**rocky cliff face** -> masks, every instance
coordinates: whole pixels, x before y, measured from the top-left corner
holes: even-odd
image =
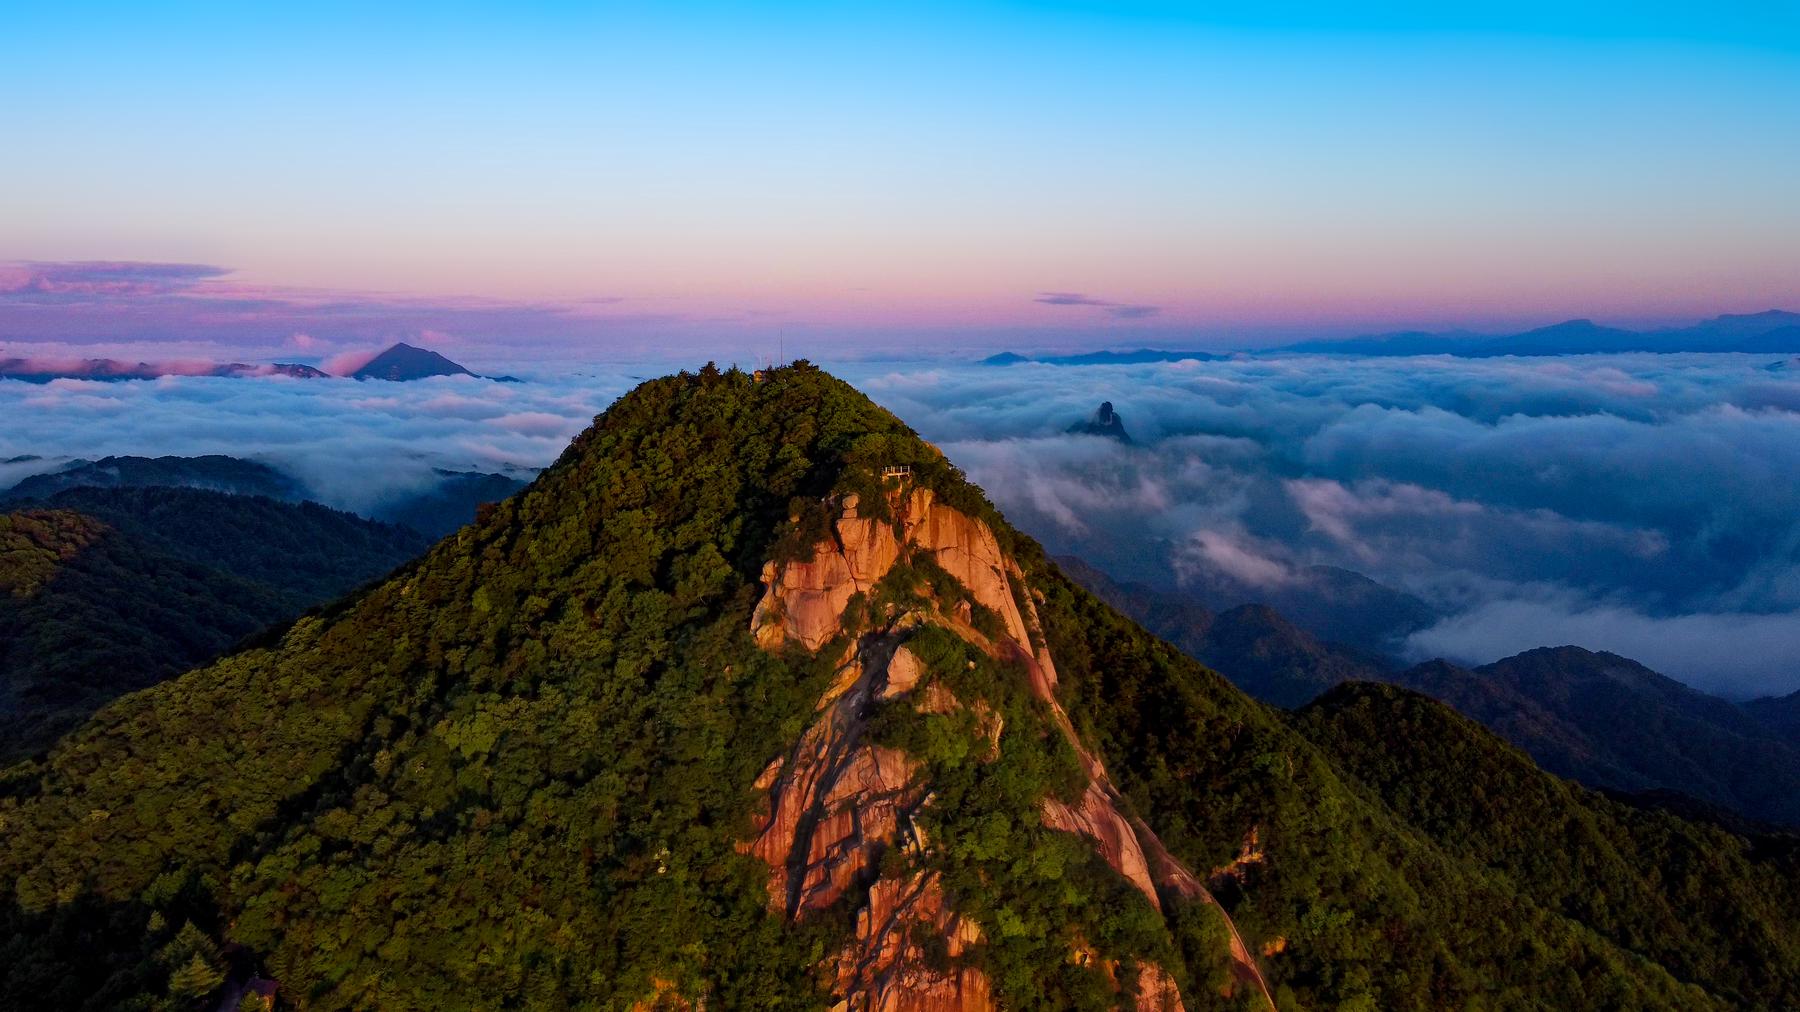
[[[883,874],[883,857],[891,850],[916,855],[932,846],[917,818],[933,798],[917,759],[871,741],[869,718],[877,703],[904,698],[920,713],[971,709],[992,750],[1000,747],[1001,719],[980,700],[962,701],[929,679],[921,661],[905,644],[910,629],[935,624],[1022,671],[1087,770],[1087,788],[1073,804],[1047,796],[1040,812],[1044,826],[1085,837],[1110,866],[1160,911],[1167,902],[1212,900],[1204,887],[1123,804],[1099,759],[1080,740],[1055,696],[1056,668],[1042,636],[1023,574],[985,524],[937,501],[931,490],[901,485],[888,489],[887,517],[866,516],[855,496],[843,497],[831,536],[814,546],[810,559],[765,566],[765,594],[751,620],[758,643],[771,651],[795,642],[810,650],[841,649],[836,677],[817,706],[816,717],[792,748],[769,765],[756,785],[767,792],[767,807],[745,849],[769,863],[771,905],[790,918],[806,918],[846,904],[854,911],[854,938],[835,959],[835,993],[841,1008],[925,1012],[993,1008],[992,988],[984,973],[961,958],[983,939],[981,925],[959,914],[936,873],[926,869]],[[975,604],[944,607],[938,594],[925,606],[880,613],[849,607],[858,594],[866,601],[898,563],[922,559],[932,562],[964,589]],[[1174,1010],[1185,1007],[1175,981],[1162,967],[1142,962],[1132,983],[1138,1009]],[[1255,994],[1268,995],[1254,961],[1233,929],[1234,980]],[[980,632],[970,618],[975,606],[996,617]],[[1102,964],[1106,977],[1119,987],[1117,966]],[[1076,950],[1069,959],[1087,965],[1096,956]]]

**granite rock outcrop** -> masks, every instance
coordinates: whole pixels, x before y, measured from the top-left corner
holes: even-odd
[[[960,958],[983,939],[981,925],[960,914],[935,872],[916,869],[883,875],[883,857],[891,848],[913,853],[931,845],[917,819],[933,797],[917,760],[871,741],[869,718],[877,703],[907,697],[920,712],[970,708],[995,749],[1000,742],[1000,719],[979,700],[961,701],[935,682],[905,642],[910,629],[924,623],[941,625],[994,658],[1014,663],[1076,752],[1088,776],[1087,788],[1073,804],[1047,797],[1040,810],[1044,826],[1085,837],[1107,864],[1161,911],[1168,902],[1213,902],[1205,887],[1124,804],[1097,756],[1083,744],[1055,696],[1057,668],[1041,633],[1024,575],[985,523],[938,501],[932,490],[901,483],[887,490],[886,510],[862,510],[855,495],[835,500],[837,519],[809,556],[764,566],[765,593],[752,618],[752,632],[765,649],[835,650],[837,671],[806,730],[788,751],[772,760],[756,784],[766,795],[764,808],[744,849],[768,863],[771,907],[792,918],[806,918],[846,903],[854,908],[855,935],[835,960],[834,994],[843,1009],[894,1012],[946,1012],[994,1008],[991,984],[980,970]],[[867,602],[897,563],[926,556],[994,621],[977,630],[968,606],[921,607],[879,614],[849,606],[859,595]],[[1161,966],[1140,964],[1133,988],[1138,1009],[1166,1011],[1185,1008],[1174,978]],[[1233,980],[1268,998],[1253,956],[1232,928]],[[920,939],[936,938],[937,958],[928,958]]]

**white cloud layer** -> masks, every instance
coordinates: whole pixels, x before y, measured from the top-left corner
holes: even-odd
[[[0,461],[26,453],[46,459],[0,466],[0,486],[73,457],[221,453],[263,461],[295,475],[330,505],[357,510],[429,483],[435,467],[491,471],[545,466],[612,400],[632,384],[626,377],[586,377],[550,382],[502,383],[465,377],[444,377],[405,383],[316,380],[169,377],[151,381],[114,382],[58,380],[42,385],[0,380],[0,415],[10,422],[0,432]]]
[[[1740,695],[1800,689],[1800,370],[1767,370],[1768,356],[1625,355],[1555,359],[1347,359],[1295,357],[1076,368],[1031,364],[997,368],[861,369],[860,385],[945,448],[1011,517],[1058,551],[1081,553],[1119,576],[1175,578],[1205,566],[1250,587],[1277,588],[1306,565],[1344,566],[1421,596],[1451,617],[1410,640],[1409,649],[1482,663],[1531,646],[1568,642],[1625,653],[1699,686]],[[1059,434],[1102,400],[1112,400],[1137,446]],[[1145,558],[1147,545],[1161,552],[1160,566]]]
[[[1298,357],[1094,367],[985,367],[956,362],[829,364],[941,446],[1012,519],[1056,551],[1074,551],[1126,578],[1176,580],[1204,569],[1255,589],[1288,587],[1307,565],[1340,565],[1421,596],[1450,617],[1412,638],[1408,648],[1481,663],[1529,647],[1567,642],[1620,652],[1702,687],[1741,694],[1800,689],[1800,370],[1767,371],[1757,356],[1640,356],[1539,360],[1426,358],[1365,360]],[[261,459],[293,472],[332,504],[359,509],[429,480],[431,467],[491,470],[542,467],[611,400],[657,368],[612,366],[508,384],[455,376],[405,384],[179,377],[143,382],[0,383],[0,460],[36,453],[48,460],[0,465],[0,487],[71,456],[225,453]],[[1116,404],[1135,446],[1063,431],[1105,399]]]

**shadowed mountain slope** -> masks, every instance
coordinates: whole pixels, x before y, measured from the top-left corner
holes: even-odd
[[[1398,672],[1387,679],[1440,699],[1528,751],[1547,770],[1591,784],[1624,791],[1675,790],[1756,819],[1800,827],[1800,744],[1766,725],[1740,705],[1698,692],[1626,658],[1568,646],[1534,649],[1470,671],[1439,661]]]
[[[380,576],[424,550],[425,542],[414,533],[311,504],[293,505],[264,498],[178,488],[75,488],[5,516],[0,579],[11,591],[0,596],[0,761],[39,751],[113,697],[150,685],[215,657],[239,639]]]
[[[503,500],[523,489],[527,483],[514,477],[496,473],[464,472],[436,469],[436,483],[421,491],[385,502],[369,510],[376,519],[410,528],[434,539],[448,535],[469,522],[483,505]]]
[[[1197,660],[1227,675],[1240,689],[1265,702],[1288,708],[1303,705],[1338,683],[1353,680],[1382,679],[1387,666],[1379,659],[1364,656],[1349,648],[1324,644],[1265,604],[1242,605],[1216,614],[1184,597],[1163,594],[1140,584],[1119,584],[1083,561],[1066,556],[1057,560],[1059,567],[1097,596]]]
[[[72,488],[182,487],[269,498],[289,502],[305,502],[313,495],[300,481],[265,463],[221,455],[205,455],[192,457],[167,456],[155,458],[128,456],[107,457],[97,461],[76,461],[60,470],[30,476],[0,494],[0,502],[43,500]],[[407,527],[428,539],[443,537],[469,522],[481,505],[499,501],[519,491],[527,483],[505,474],[438,469],[425,486],[390,497],[367,510],[373,520]]]
[[[1439,334],[1413,332],[1300,342],[1280,349],[1286,351],[1383,356],[1445,354],[1470,357],[1575,355],[1640,352],[1789,353],[1800,350],[1800,314],[1781,310],[1768,310],[1760,313],[1722,315],[1687,327],[1641,331],[1602,326],[1586,319],[1571,320],[1515,334],[1495,336],[1463,332]]]
[[[296,610],[334,599],[422,554],[431,542],[410,528],[374,521],[312,502],[288,503],[261,496],[232,495],[189,488],[113,488],[77,487],[54,495],[44,505],[90,516],[166,555],[218,569],[271,588]]]
[[[1322,642],[1269,607],[1250,604],[1215,615],[1188,600],[1134,584],[1119,584],[1079,560],[1061,559],[1062,568],[1100,596],[1182,650],[1223,673],[1252,696],[1281,707],[1300,707],[1339,683],[1361,680],[1400,684],[1440,700],[1531,754],[1545,769],[1596,787],[1663,797],[1685,808],[1669,791],[1754,821],[1800,827],[1800,742],[1794,697],[1738,704],[1701,693],[1624,657],[1572,647],[1534,649],[1473,670],[1440,659],[1406,668],[1343,645]]]
[[[1781,697],[1768,697],[1752,700],[1744,704],[1746,711],[1767,727],[1800,746],[1800,691]]]

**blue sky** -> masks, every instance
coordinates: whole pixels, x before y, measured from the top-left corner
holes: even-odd
[[[1537,324],[1576,315],[1640,324],[1800,303],[1800,208],[1791,179],[1800,160],[1800,16],[1793,5],[1178,5],[1170,4],[856,5],[447,5],[388,7],[62,4],[10,10],[0,48],[1,127],[13,142],[0,168],[0,261],[170,261],[223,267],[207,294],[255,301],[277,291],[354,298],[487,299],[533,311],[558,306],[578,322],[542,332],[546,341],[626,342],[778,330],[872,343],[1155,340],[1256,340],[1261,335],[1410,326]],[[0,340],[139,338],[11,315],[0,304]],[[244,315],[245,347],[281,342],[294,321]],[[1045,291],[1154,310],[1126,319],[1089,304],[1040,301]]]

